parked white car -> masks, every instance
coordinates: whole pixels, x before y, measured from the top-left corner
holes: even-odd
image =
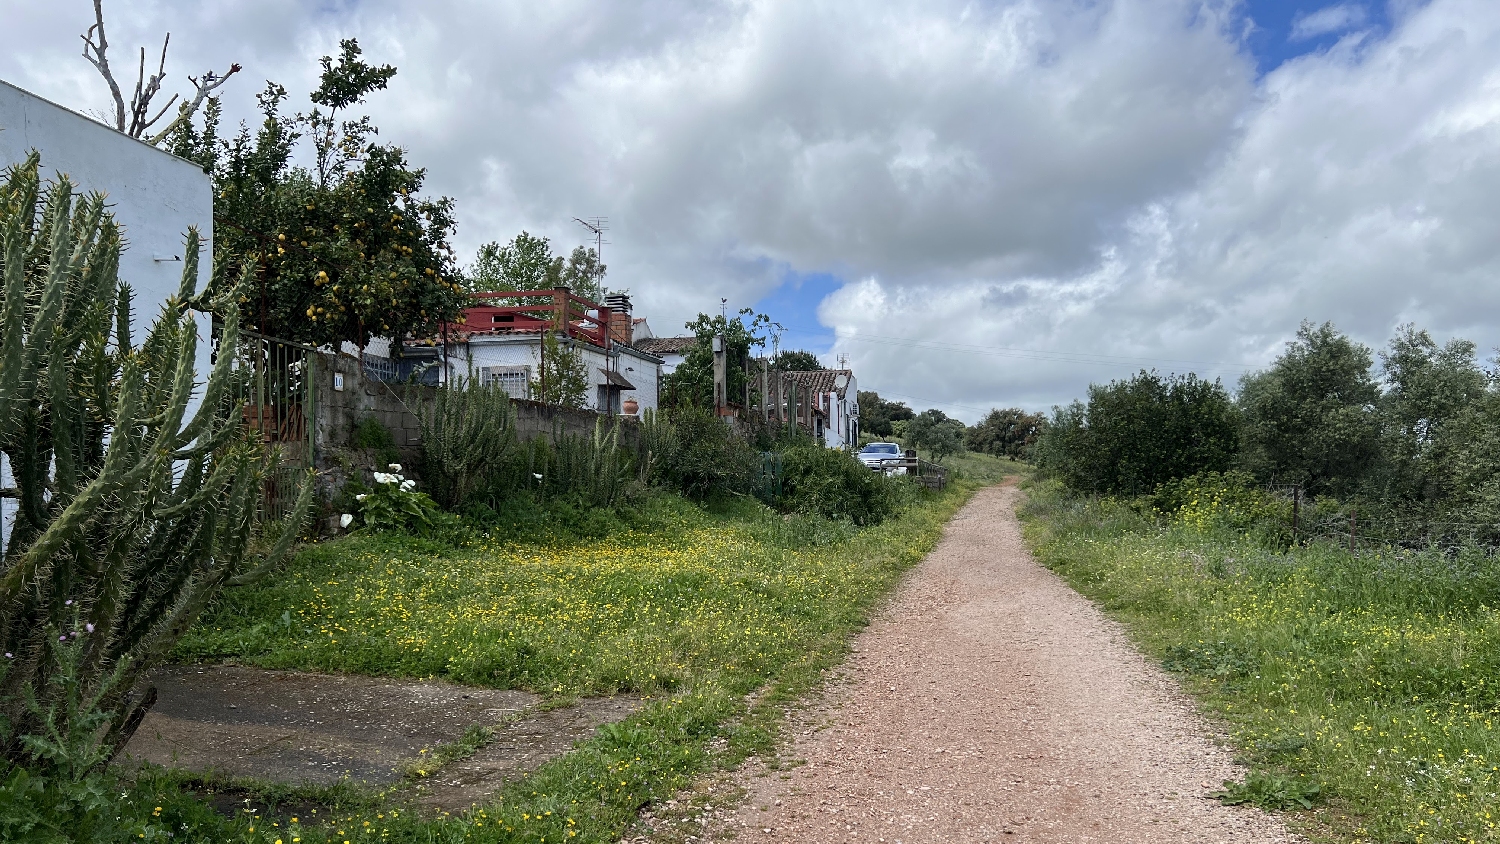
[[[899,444],[884,442],[873,442],[868,444],[858,452],[857,456],[861,462],[873,471],[882,471],[889,475],[898,474],[906,474],[906,467],[888,465],[887,461],[895,461],[903,458],[903,452]]]

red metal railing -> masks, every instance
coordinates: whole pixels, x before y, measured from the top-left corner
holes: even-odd
[[[539,333],[547,329],[562,331],[569,336],[605,349],[610,347],[609,329],[611,309],[571,293],[565,286],[550,290],[485,292],[474,294],[475,298],[505,301],[513,304],[476,306],[465,311],[465,327],[469,332],[520,333]]]

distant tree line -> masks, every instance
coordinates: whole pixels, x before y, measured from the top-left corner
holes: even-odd
[[[1243,471],[1265,484],[1295,485],[1310,495],[1353,499],[1418,518],[1489,523],[1500,517],[1500,378],[1480,365],[1475,344],[1459,338],[1440,345],[1427,332],[1407,324],[1379,354],[1339,332],[1331,323],[1305,324],[1268,369],[1243,376],[1233,396],[1220,382],[1144,371],[1126,380],[1091,386],[1086,400],[1055,409],[1035,448],[1038,468],[1077,490],[1111,494],[1145,494],[1162,483],[1204,472]]]

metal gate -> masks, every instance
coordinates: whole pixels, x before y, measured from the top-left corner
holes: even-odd
[[[242,330],[234,367],[245,373],[239,405],[245,426],[272,449],[276,462],[266,483],[260,514],[261,520],[280,520],[291,511],[307,469],[314,464],[314,387],[318,354],[313,347]]]

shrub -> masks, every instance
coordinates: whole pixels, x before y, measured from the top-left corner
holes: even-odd
[[[846,451],[825,448],[812,444],[798,444],[782,452],[783,478],[783,494],[777,504],[784,511],[816,515],[834,519],[848,519],[859,525],[877,524],[895,512],[900,501],[896,486],[902,482],[871,471]]]
[[[116,277],[122,239],[99,194],[77,200],[65,176],[44,192],[39,179],[39,158],[35,154],[0,178],[0,278],[5,279],[0,321],[0,444],[15,482],[5,494],[18,503],[0,565],[0,755],[39,776],[75,782],[110,758],[129,738],[152,701],[149,673],[224,586],[252,580],[266,573],[289,548],[312,505],[311,484],[305,482],[266,559],[254,553],[266,538],[259,515],[272,455],[245,431],[233,354],[220,354],[192,413],[197,325],[186,309],[210,304],[195,295],[200,247],[198,234],[189,229],[181,285],[138,347],[131,338],[131,290]],[[239,320],[224,299],[223,349],[235,349]]]
[[[1078,402],[1055,410],[1054,417],[1044,429],[1036,447],[1036,464],[1044,474],[1059,479],[1075,490],[1112,494],[1145,494],[1167,481],[1206,471],[1225,471],[1231,467],[1238,450],[1238,417],[1227,393],[1217,381],[1209,382],[1192,375],[1163,378],[1145,370],[1129,380],[1090,386],[1087,406]]]
[[[456,519],[444,513],[430,496],[416,490],[416,481],[403,477],[401,464],[388,465],[389,473],[375,473],[373,491],[355,496],[360,510],[358,520],[361,526],[376,531],[398,531],[416,536],[431,537],[451,531],[456,525]],[[343,521],[345,527],[349,527],[355,520],[351,514],[345,514]]]
[[[693,406],[684,406],[665,412],[647,413],[642,426],[640,468],[645,481],[699,500],[727,493],[746,494],[752,489],[760,467],[760,456],[748,443],[732,434],[725,422],[706,410]]]

